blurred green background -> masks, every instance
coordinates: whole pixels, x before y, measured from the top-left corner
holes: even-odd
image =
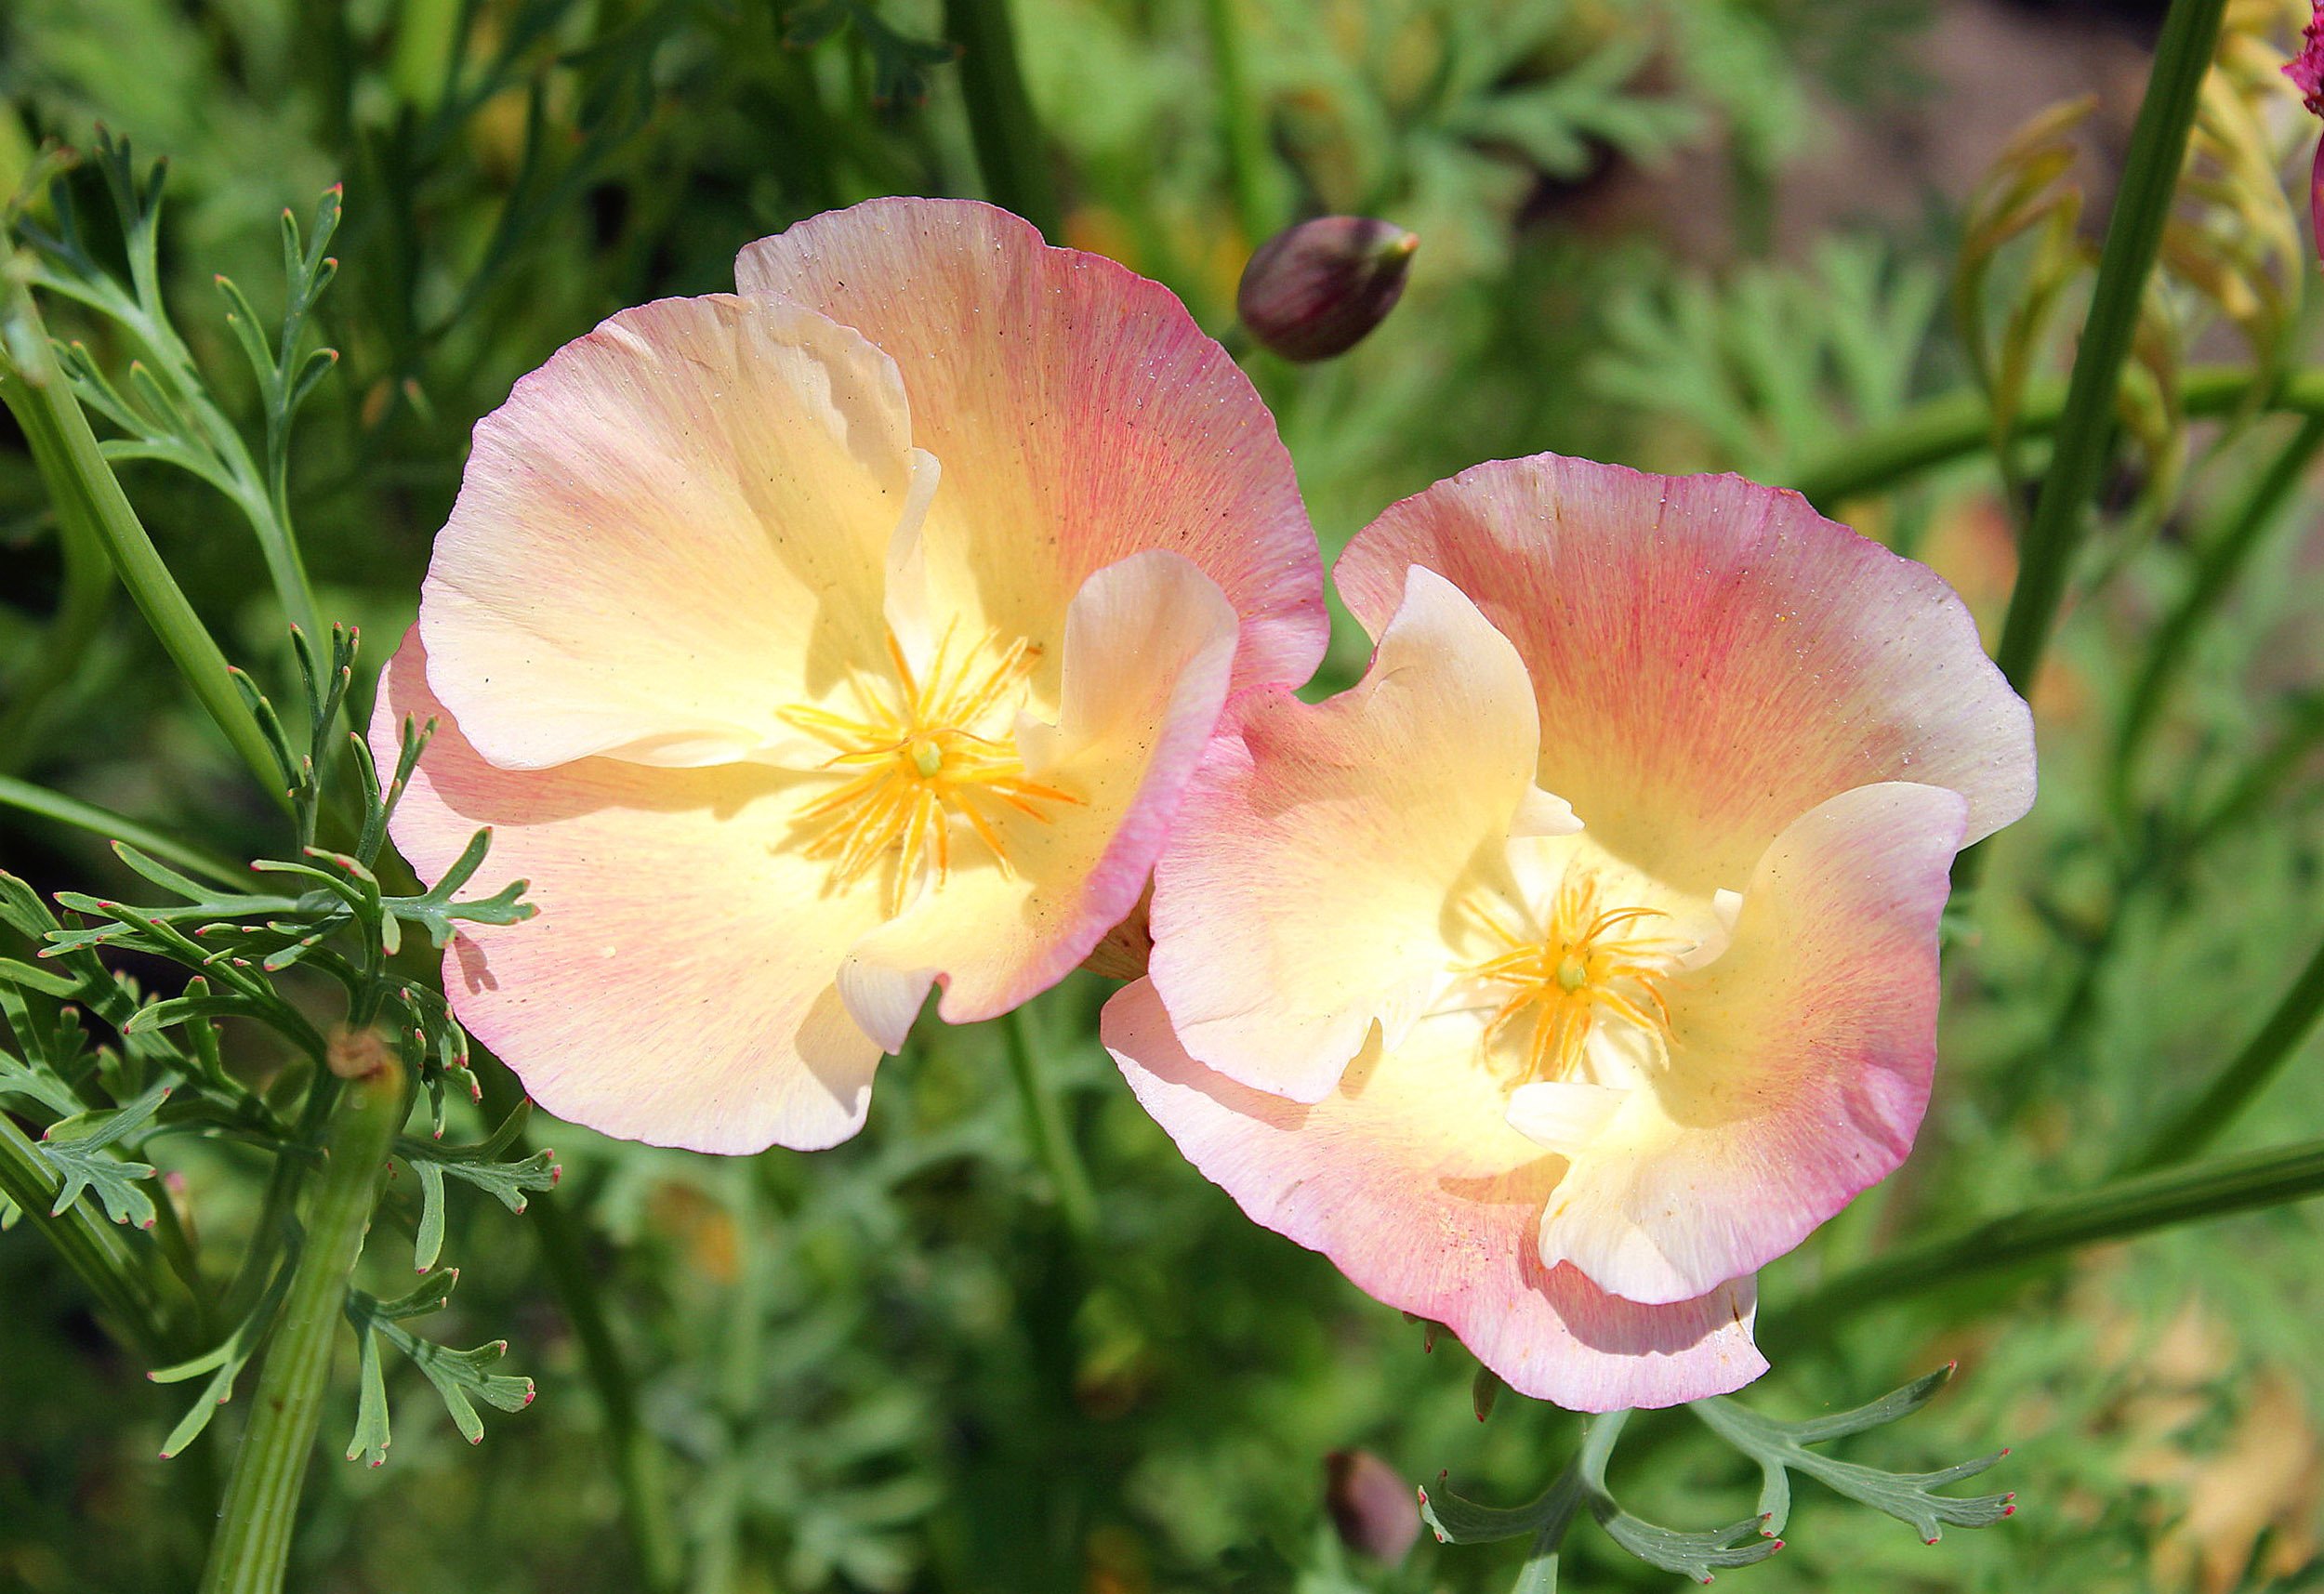
[[[374,665],[405,627],[475,420],[554,349],[626,304],[730,288],[734,250],[804,216],[878,193],[990,194],[1167,283],[1222,335],[1243,260],[1277,226],[1322,211],[1381,215],[1423,237],[1405,303],[1353,355],[1319,368],[1246,362],[1279,418],[1327,554],[1388,502],[1480,459],[1550,451],[1806,481],[1973,373],[1947,304],[1971,194],[2020,121],[2093,93],[2077,172],[2101,218],[2159,8],[1925,0],[1014,0],[1015,44],[1039,136],[1037,178],[984,175],[963,99],[995,59],[960,0],[9,0],[0,10],[0,190],[15,189],[43,138],[86,146],[99,122],[172,164],[161,260],[180,328],[226,396],[256,409],[209,281],[221,270],[277,304],[276,216],[343,180],[342,271],[319,317],[341,361],[301,420],[291,494],[325,613],[362,625]],[[1516,1548],[1417,1548],[1393,1568],[1343,1548],[1324,1512],[1325,1456],[1353,1446],[1496,1501],[1531,1494],[1571,1447],[1573,1418],[1514,1397],[1474,1417],[1469,1361],[1243,1217],[1143,1118],[1093,1039],[1103,982],[1080,975],[1035,1008],[1036,1041],[1097,1184],[1102,1244],[1076,1245],[1059,1218],[996,1033],[928,1024],[880,1077],[869,1130],[836,1152],[719,1163],[539,1123],[668,1466],[694,1590],[1050,1591],[1505,1589]],[[2291,423],[2248,415],[2171,428],[2172,362],[2251,360],[2227,311],[2157,358],[2159,441],[2126,454],[2118,506],[2037,692],[2045,784],[2034,817],[2007,834],[1951,959],[1939,1093],[1913,1163],[1763,1279],[1766,1314],[1853,1259],[2098,1179],[2260,1024],[2324,929],[2324,551],[2313,483],[2296,486],[2199,638],[2125,792],[2113,746],[2127,695],[2215,530]],[[1730,1576],[1768,1590],[2323,1588],[2319,1226],[2297,1206],[2092,1252],[2031,1275],[1867,1312],[1828,1346],[1789,1357],[1748,1399],[1782,1415],[1855,1403],[1953,1356],[1965,1375],[1934,1408],[1857,1452],[1902,1467],[2015,1447],[1992,1482],[2027,1504],[2008,1524],[1926,1548],[1897,1524],[1805,1488],[1781,1558]],[[326,1592],[635,1588],[598,1411],[523,1217],[455,1201],[452,1343],[505,1336],[542,1397],[469,1451],[408,1367],[393,1371],[398,1444],[377,1472],[337,1461],[353,1399],[334,1397],[289,1586]],[[23,1228],[0,1237],[0,1589],[85,1594],[190,1587],[239,1410],[168,1467],[152,1458],[191,1388],[157,1390],[97,1325],[76,1280]],[[0,420],[0,770],[241,857],[277,849],[276,820],[119,599],[62,687],[33,701],[63,580],[45,498],[20,438]],[[124,484],[227,652],[272,684],[288,679],[287,650],[244,528],[207,487],[159,466],[126,465]],[[1993,630],[2012,581],[2014,498],[1975,454],[1829,509],[1940,569]],[[1752,1481],[1684,1423],[1618,1479],[1632,1507],[1698,1526],[1747,1514]],[[0,863],[43,889],[120,889],[125,876],[97,840],[0,807]],[[211,1250],[231,1259],[256,1205],[251,1166],[229,1146],[171,1140],[171,1168]],[[2234,1130],[2233,1145],[2298,1139],[2324,1125],[2324,1071],[2313,1044]],[[1584,1533],[1566,1570],[1580,1589],[1672,1585]],[[2237,9],[2279,59],[2298,7]],[[56,328],[109,358],[104,326],[51,303]],[[1344,625],[1327,678],[1352,679],[1362,648]],[[2286,306],[2273,328],[2294,359],[2316,341]],[[416,1221],[403,1189],[382,1228]]]

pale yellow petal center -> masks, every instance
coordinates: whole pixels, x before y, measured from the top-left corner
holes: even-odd
[[[1674,889],[1609,853],[1585,834],[1512,837],[1502,868],[1456,894],[1448,925],[1446,982],[1435,1010],[1464,1010],[1483,1019],[1479,1058],[1510,1092],[1544,1084],[1603,1087],[1626,1092],[1651,1084],[1670,1068],[1674,1040],[1665,989],[1673,977],[1709,963],[1725,949],[1727,919],[1716,902]]]
[[[1474,900],[1469,905],[1482,933],[1499,945],[1497,953],[1459,971],[1501,998],[1487,1023],[1484,1041],[1488,1055],[1504,1034],[1526,1025],[1522,1082],[1572,1079],[1578,1074],[1592,1031],[1601,1023],[1628,1024],[1645,1034],[1657,1056],[1667,1060],[1670,1020],[1659,986],[1686,942],[1656,929],[1671,916],[1660,909],[1637,905],[1605,906],[1598,876],[1578,863],[1568,869],[1545,914],[1516,920],[1487,901]]]
[[[887,639],[885,672],[849,669],[849,707],[800,705],[780,710],[781,719],[833,750],[814,772],[838,784],[799,810],[806,856],[830,860],[833,888],[847,888],[889,863],[885,912],[897,916],[923,878],[940,890],[951,873],[956,824],[1006,874],[1012,873],[1008,846],[995,818],[1008,809],[1047,823],[1053,807],[1085,800],[1068,790],[1027,779],[1014,735],[1015,718],[1025,704],[1041,650],[1028,639],[988,632],[973,643],[960,643],[957,626],[947,627],[926,666],[916,670],[891,630]]]

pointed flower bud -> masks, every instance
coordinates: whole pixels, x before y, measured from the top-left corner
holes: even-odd
[[[1306,221],[1275,234],[1255,253],[1241,277],[1236,303],[1243,323],[1260,344],[1288,360],[1305,362],[1334,358],[1353,347],[1383,321],[1400,298],[1419,236],[1385,221],[1337,215]]]

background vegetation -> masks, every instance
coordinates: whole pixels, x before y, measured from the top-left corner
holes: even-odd
[[[1663,469],[1733,468],[1788,484],[1947,574],[1997,636],[2144,66],[2151,19],[1911,0],[1014,0],[1014,73],[984,0],[16,0],[0,12],[0,192],[16,190],[44,138],[89,149],[99,123],[171,163],[156,283],[225,411],[259,436],[264,411],[211,280],[222,271],[279,314],[278,214],[346,185],[317,337],[341,352],[302,412],[285,485],[324,619],[360,624],[374,668],[406,625],[475,420],[555,348],[626,304],[729,288],[734,250],[804,216],[878,193],[985,194],[1169,284],[1221,335],[1249,249],[1301,214],[1373,213],[1424,239],[1403,307],[1348,359],[1307,369],[1252,354],[1329,553],[1388,502],[1477,460],[1552,449]],[[1574,1419],[1514,1397],[1472,1416],[1472,1363],[1246,1219],[1142,1117],[1093,1038],[1102,982],[1080,976],[1033,1008],[1025,1034],[926,1026],[881,1078],[869,1130],[837,1152],[720,1162],[535,1122],[566,1173],[527,1216],[456,1198],[446,1246],[464,1280],[439,1338],[506,1337],[542,1396],[469,1451],[409,1366],[388,1369],[398,1443],[377,1471],[335,1459],[356,1417],[351,1381],[335,1385],[289,1586],[312,1591],[644,1588],[615,1462],[651,1452],[674,1539],[657,1577],[709,1591],[1501,1590],[1515,1549],[1417,1548],[1393,1569],[1342,1548],[1324,1509],[1326,1454],[1367,1447],[1404,1476],[1503,1501],[1537,1491],[1572,1451]],[[2324,547],[2297,375],[2316,347],[2300,286],[2315,270],[2283,190],[2314,127],[2273,82],[2300,8],[2237,5],[2133,358],[2101,516],[2034,698],[2042,731],[2043,799],[1994,850],[1952,944],[1940,1091],[1914,1161],[1763,1282],[1777,1368],[1749,1399],[1787,1416],[1852,1404],[1955,1356],[1964,1375],[1929,1412],[1854,1452],[1906,1467],[2014,1445],[1995,1481],[2027,1505],[2008,1525],[1924,1548],[1898,1524],[1806,1488],[1781,1559],[1731,1576],[1760,1588],[2116,1589],[2321,1587],[2317,1220],[2287,1205],[1910,1294],[1802,1299],[1868,1257],[2098,1181],[2132,1162],[2278,1009],[2324,934]],[[282,825],[126,601],[77,581],[25,444],[0,424],[1,864],[42,890],[141,891],[102,840],[19,800],[34,787],[100,806],[225,859],[282,855]],[[191,1587],[245,1398],[174,1463],[153,1461],[196,1386],[155,1388],[30,1224],[0,1236],[0,1588],[81,1594]],[[279,696],[297,678],[243,515],[204,481],[151,459],[120,465],[136,508],[223,649]],[[1616,1479],[1642,1510],[1702,1523],[1747,1515],[1755,1481],[1689,1423],[1637,1424]],[[174,1136],[152,1150],[211,1272],[227,1273],[260,1222],[258,1165],[232,1141]],[[2224,1128],[2223,1153],[2317,1135],[2324,1080],[2310,1045]],[[1076,1232],[1010,1071],[1020,1041],[1054,1093],[1094,1192],[1095,1234]],[[637,1377],[633,1439],[598,1397],[557,1269],[593,1274],[614,1343]],[[1567,1558],[1573,1587],[1671,1584],[1591,1538]],[[119,329],[51,296],[52,328],[120,373]],[[93,255],[118,259],[120,231],[90,171],[70,177]],[[399,1179],[368,1267],[388,1280],[421,1204]],[[235,1070],[262,1081],[283,1060],[261,1030],[229,1026]],[[2017,118],[2090,88],[2097,109],[2010,144]],[[183,971],[130,960],[148,983],[175,992]],[[492,1126],[455,1100],[460,1139]]]

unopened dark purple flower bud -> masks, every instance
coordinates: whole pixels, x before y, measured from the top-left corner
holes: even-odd
[[[1244,325],[1261,345],[1294,362],[1323,361],[1345,352],[1384,321],[1401,295],[1419,236],[1391,223],[1357,217],[1327,217],[1298,224],[1274,236],[1255,253],[1241,277],[1236,304]]]
[[[1416,1493],[1385,1461],[1368,1451],[1337,1451],[1326,1457],[1327,1509],[1342,1542],[1350,1548],[1392,1565],[1401,1561],[1419,1535],[1421,1522]]]

